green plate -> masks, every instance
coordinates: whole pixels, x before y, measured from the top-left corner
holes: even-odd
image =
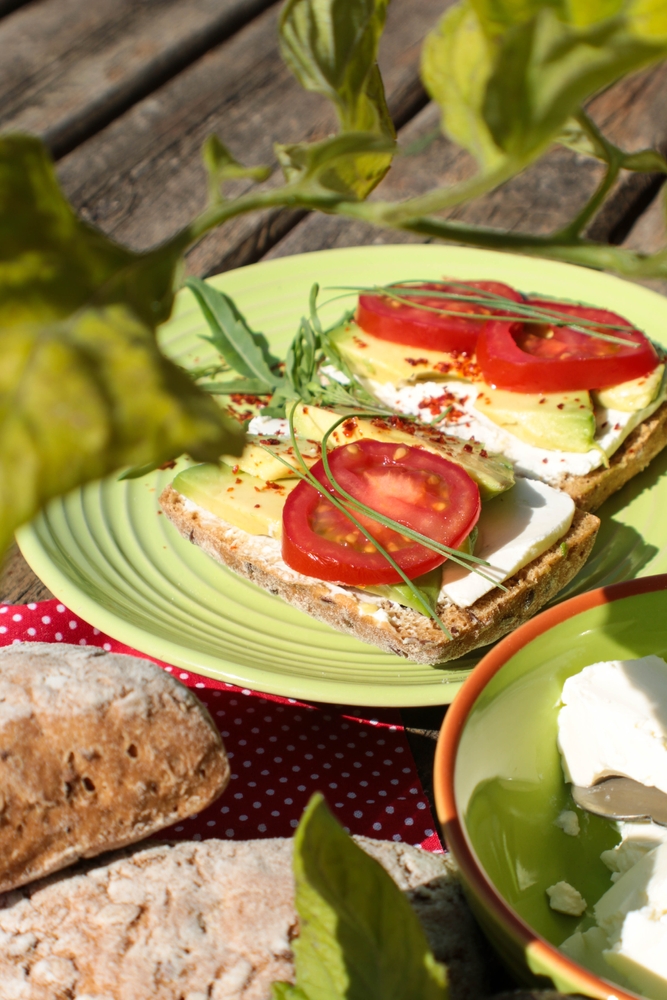
[[[294,698],[382,706],[441,704],[449,703],[480,656],[475,654],[443,667],[418,666],[337,633],[226,571],[188,543],[157,512],[157,495],[174,473],[155,473],[141,480],[99,482],[55,501],[31,525],[19,531],[18,540],[26,560],[54,594],[89,622],[148,654],[227,681]],[[524,291],[582,300],[621,312],[655,339],[667,345],[667,301],[656,293],[611,276],[568,265],[457,247],[411,245],[349,248],[295,256],[249,266],[211,279],[234,298],[254,329],[265,332],[277,354],[285,350],[306,307],[312,282],[323,286],[378,283],[411,278],[492,278],[512,284]],[[618,580],[667,570],[667,525],[659,510],[667,505],[667,484],[659,481],[667,463],[667,453],[602,508],[603,528],[589,563],[563,596]],[[208,330],[188,290],[179,294],[173,318],[159,332],[163,350],[183,364],[212,360],[212,349],[199,336]],[[347,303],[336,302],[323,310],[325,320],[333,322]]]

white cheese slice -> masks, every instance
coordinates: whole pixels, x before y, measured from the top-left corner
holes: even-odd
[[[582,786],[590,786],[607,775],[623,775],[667,792],[667,663],[658,656],[651,655],[638,659],[610,661],[593,664],[566,680],[562,694],[563,707],[558,715],[558,745],[562,756],[566,780]]]
[[[660,826],[649,821],[634,821],[630,822],[618,822],[617,825],[622,838],[620,843],[613,848],[602,852],[600,856],[603,863],[611,870],[611,881],[615,882],[649,852],[662,843],[667,842],[667,828]]]
[[[628,871],[603,895],[594,908],[597,923],[607,936],[610,947],[603,951],[604,958],[615,971],[621,974],[636,992],[655,998],[667,997],[667,844],[662,844],[649,853]]]
[[[574,453],[538,448],[523,441],[504,428],[500,427],[474,407],[474,403],[483,386],[453,382],[425,382],[399,388],[390,383],[380,383],[369,380],[369,389],[381,402],[401,413],[418,416],[425,421],[438,422],[443,412],[441,427],[446,433],[468,440],[473,439],[484,444],[489,452],[502,454],[513,463],[518,474],[555,484],[563,473],[579,476],[584,475],[603,464],[603,453],[610,458],[633,430],[656,411],[667,398],[667,388],[665,384],[657,398],[647,407],[633,413],[595,407],[597,430],[595,439],[597,448],[584,453]]]
[[[581,916],[585,911],[587,907],[587,903],[578,890],[565,881],[560,881],[554,885],[547,888],[546,891],[549,898],[549,904],[552,909],[563,914],[574,916]]]
[[[514,487],[484,504],[478,524],[479,532],[474,554],[488,561],[490,566],[481,568],[489,580],[450,561],[444,564],[440,599],[447,598],[461,608],[469,607],[485,594],[543,553],[569,530],[576,506],[568,495],[540,482],[518,478]]]

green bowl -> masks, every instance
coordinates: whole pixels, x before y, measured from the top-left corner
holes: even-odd
[[[574,930],[580,919],[559,914],[550,909],[545,889],[562,879],[576,886],[589,903],[595,903],[610,886],[609,872],[599,855],[620,840],[611,822],[579,811],[581,834],[570,838],[553,824],[561,810],[574,807],[562,771],[556,743],[558,703],[564,680],[595,661],[667,654],[667,574],[593,590],[545,611],[499,643],[476,667],[445,717],[436,752],[434,785],[438,812],[449,848],[459,865],[469,901],[481,925],[503,961],[524,984],[550,979],[559,991],[601,998],[637,996],[590,972],[558,951],[558,947]]]

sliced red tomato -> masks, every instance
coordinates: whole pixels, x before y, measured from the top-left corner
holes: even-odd
[[[428,296],[428,291],[449,292],[473,296],[480,290],[502,296],[513,302],[523,301],[522,294],[502,283],[491,281],[465,282],[465,287],[445,282],[438,282],[410,286],[411,291],[423,289],[426,294],[417,298],[410,296],[410,301],[436,309],[459,313],[458,316],[444,315],[418,308],[414,305],[404,304],[388,296],[379,294],[362,294],[359,298],[356,321],[363,330],[379,338],[408,346],[439,351],[473,353],[485,319],[489,314],[506,314],[502,302],[496,307],[482,306],[457,299],[446,299]],[[400,296],[400,287],[394,290]]]
[[[570,316],[625,328],[616,330],[601,326],[594,329],[628,340],[628,346],[591,336],[567,326],[541,325],[493,320],[486,323],[477,344],[477,359],[485,379],[491,385],[517,392],[552,392],[606,388],[642,376],[653,370],[659,362],[657,354],[647,337],[618,315],[606,310],[539,299],[529,299],[528,304]]]
[[[330,470],[340,487],[374,510],[441,543],[454,548],[461,544],[477,522],[481,507],[478,487],[462,468],[439,456],[418,448],[364,439],[335,449],[329,456]],[[353,523],[328,500],[326,494],[334,492],[321,460],[310,470],[322,485],[322,493],[303,481],[291,492],[284,507],[282,552],[284,561],[296,571],[322,580],[350,585],[398,583],[402,579],[375,546]],[[443,556],[368,517],[354,515],[411,579],[431,570],[445,561]]]

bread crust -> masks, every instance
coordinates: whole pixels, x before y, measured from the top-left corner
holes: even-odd
[[[598,468],[583,476],[576,476],[566,473],[551,484],[570,495],[580,509],[591,512],[597,510],[605,500],[648,466],[651,461],[667,446],[667,401],[658,410],[635,428],[611,458],[608,468]]]
[[[507,592],[495,589],[464,610],[449,603],[438,605],[438,613],[453,637],[450,641],[427,616],[389,601],[380,604],[388,619],[382,622],[364,611],[361,600],[353,593],[293,572],[282,562],[277,544],[263,537],[253,536],[232,526],[189,501],[169,485],[160,496],[161,507],[181,534],[224,565],[315,618],[380,648],[419,663],[434,664],[453,660],[478,647],[493,642],[525,622],[550,600],[575,576],[590,554],[600,522],[594,515],[576,509],[570,531],[548,550],[505,582]]]
[[[294,981],[292,941],[298,932],[292,868],[292,840],[282,838],[253,841],[210,841],[138,846],[91,862],[82,862],[68,872],[39,881],[0,899],[0,995],[25,1000],[60,1000],[82,998],[105,1000],[179,1000],[209,997],[213,1000],[270,1000],[272,981]],[[487,996],[489,988],[486,946],[466,905],[453,861],[448,856],[427,852],[408,845],[359,837],[356,842],[385,868],[412,903],[436,958],[447,964],[450,995],[453,1000]]]
[[[229,780],[230,768],[219,733],[207,711],[194,694],[158,666],[138,657],[108,653],[99,648],[47,643],[28,643],[0,648],[0,893],[88,857],[134,842],[206,807],[223,791]]]

